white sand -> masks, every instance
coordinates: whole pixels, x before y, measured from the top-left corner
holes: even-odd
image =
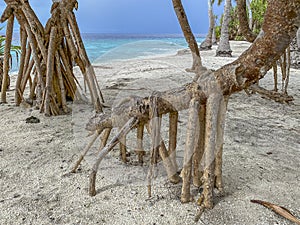
[[[192,224],[197,208],[196,203],[181,204],[179,199],[181,184],[173,185],[168,182],[163,167],[159,165],[160,170],[153,189],[153,198],[148,199],[145,178],[147,166],[124,165],[118,158],[118,150],[114,151],[102,162],[97,178],[97,194],[94,198],[88,195],[88,185],[92,156],[87,157],[77,174],[64,176],[70,169],[88,139],[84,126],[92,111],[85,105],[74,104],[73,115],[46,118],[36,110],[13,106],[14,90],[8,92],[9,104],[0,105],[0,224],[152,224]],[[226,123],[224,153],[224,174],[225,196],[216,198],[215,207],[203,214],[198,224],[212,224],[216,225],[231,224],[261,224],[292,224],[264,207],[250,203],[250,199],[259,199],[285,206],[300,218],[300,81],[299,70],[291,70],[291,79],[288,93],[296,98],[293,105],[285,105],[264,99],[257,95],[248,96],[244,93],[239,93],[232,96],[228,108]],[[147,95],[156,90],[164,90],[190,82],[194,74],[185,73],[184,69],[191,66],[191,55],[183,54],[102,64],[94,67],[108,104],[113,104],[118,98],[133,94]],[[233,58],[214,58],[215,51],[202,52],[204,66],[215,69],[235,59],[249,44],[245,42],[232,42]],[[181,112],[180,117],[178,141],[178,161],[181,167],[182,153],[184,148],[187,117],[186,112]],[[261,82],[265,87],[272,89],[273,79],[270,72]],[[25,119],[32,115],[40,118],[41,122],[37,124],[26,124]],[[134,138],[132,137],[128,144],[130,151],[134,150]],[[149,140],[145,139],[145,147],[149,146]],[[130,158],[136,160],[133,152]],[[197,194],[195,187],[192,193]]]

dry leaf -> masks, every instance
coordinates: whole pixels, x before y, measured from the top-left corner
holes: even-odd
[[[293,222],[299,225],[300,225],[300,220],[293,215],[289,210],[281,206],[276,205],[271,203],[259,200],[251,200],[252,203],[256,203],[264,206],[272,210],[276,213]]]

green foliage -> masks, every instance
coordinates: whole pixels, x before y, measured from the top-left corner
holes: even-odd
[[[220,6],[223,1],[224,0],[218,0],[217,5]],[[215,0],[211,0],[212,4],[216,3],[215,2]]]
[[[251,27],[253,32],[257,34],[260,32],[262,24],[264,19],[264,15],[266,11],[267,5],[267,1],[265,0],[252,0],[250,4],[250,6],[252,13],[252,27]]]
[[[230,15],[229,30],[229,39],[232,40],[244,40],[244,39],[239,33],[239,23],[236,10],[236,7],[233,7],[231,10]],[[219,39],[221,34],[221,25],[223,21],[223,13],[220,19],[220,25],[216,26],[215,25],[215,30],[216,38]]]
[[[217,26],[215,26],[215,31],[216,39],[219,40],[221,35],[221,26],[219,25]]]
[[[230,13],[229,31],[229,39],[232,40],[239,40],[242,38],[239,34],[239,22],[237,12],[237,7],[232,7]]]
[[[252,26],[250,27],[252,31],[256,34],[260,32],[262,24],[264,19],[264,15],[267,7],[267,1],[265,0],[252,0],[250,4],[250,6],[252,13]],[[229,25],[229,39],[232,40],[244,40],[243,36],[239,33],[239,22],[237,12],[237,7],[235,6],[236,7],[232,7],[230,14],[231,19]],[[221,32],[221,25],[215,27],[216,37],[218,39],[219,39]],[[220,24],[222,24],[223,16],[222,14],[220,21]]]
[[[4,55],[5,44],[6,38],[5,36],[0,36],[0,57]],[[11,46],[11,52],[14,52],[16,54],[17,58],[18,58],[18,57],[21,52],[21,48],[20,46],[12,45]],[[0,30],[4,29],[2,28],[4,27],[0,27]]]

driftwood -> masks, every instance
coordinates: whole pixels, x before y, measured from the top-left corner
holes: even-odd
[[[18,106],[24,98],[24,90],[29,83],[30,89],[29,98],[31,102],[36,102],[36,107],[47,116],[70,112],[66,104],[67,98],[74,100],[82,98],[80,92],[83,92],[73,72],[73,67],[76,63],[82,72],[85,83],[87,83],[92,102],[96,111],[101,112],[103,99],[95,74],[87,55],[84,47],[73,10],[77,8],[78,4],[76,0],[66,0],[54,1],[51,10],[51,16],[44,28],[32,9],[28,1],[24,0],[5,0],[7,6],[1,17],[1,22],[8,21],[7,26],[3,79],[2,83],[1,102],[6,102],[6,89],[8,77],[8,57],[11,41],[14,17],[20,25],[21,48],[22,52],[20,62],[20,66],[16,83],[15,94],[15,102]],[[31,77],[32,73],[34,77]]]

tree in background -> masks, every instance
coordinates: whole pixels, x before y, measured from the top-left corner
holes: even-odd
[[[230,12],[229,33],[229,40],[241,40],[244,38],[252,43],[259,32],[263,21],[264,15],[267,5],[267,0],[236,0],[236,6],[232,7]],[[220,23],[221,25],[216,26],[215,28],[217,32],[217,38],[220,38],[221,32],[221,26],[223,22],[224,12],[221,16]],[[242,12],[244,15],[240,16]]]
[[[8,0],[4,0],[7,5],[1,17],[1,22],[7,21],[6,38],[4,53],[4,66],[1,97],[1,102],[6,104],[6,86],[8,78],[9,58],[14,22],[15,17],[20,25],[21,52],[20,66],[16,83],[15,94],[15,102],[18,106],[24,99],[24,91],[28,83],[30,90],[29,97],[30,103],[34,103],[37,108],[48,116],[69,113],[66,101],[68,97],[74,100],[84,99],[83,95],[84,91],[73,73],[73,68],[74,64],[78,65],[82,73],[85,83],[88,87],[93,105],[96,111],[102,111],[102,106],[103,98],[98,82],[97,84],[95,73],[86,53],[73,9],[77,9],[78,3],[76,0],[53,0],[53,4],[51,10],[51,15],[44,28],[28,1]]]
[[[216,56],[229,57],[231,57],[232,49],[231,51],[229,40],[229,26],[230,18],[231,4],[231,0],[227,0],[225,1],[223,19],[221,29],[221,34],[219,43],[218,47],[216,51]]]
[[[291,67],[296,69],[300,69],[300,29],[298,29],[297,36],[295,37],[291,43],[290,47],[291,63]]]
[[[208,9],[209,23],[209,27],[208,32],[205,39],[200,45],[200,50],[211,50],[212,45],[212,41],[215,25],[215,17],[213,11],[213,4],[214,0],[208,0]]]
[[[264,15],[266,11],[267,5],[267,1],[265,0],[252,0],[250,3],[250,9],[252,13],[251,22],[250,24],[249,22],[249,26],[253,33],[257,35],[260,32],[264,18]]]
[[[181,27],[182,31],[192,53],[193,61],[193,63],[192,68],[188,70],[193,72],[196,71],[201,70],[202,67],[202,63],[198,46],[194,35],[192,31],[191,30],[185,11],[182,4],[181,0],[172,0],[173,6],[179,23]]]
[[[213,30],[212,40],[212,44],[215,45],[217,45],[217,38],[216,29],[216,25]],[[215,16],[214,20],[215,22],[215,26],[217,21],[217,16]]]

